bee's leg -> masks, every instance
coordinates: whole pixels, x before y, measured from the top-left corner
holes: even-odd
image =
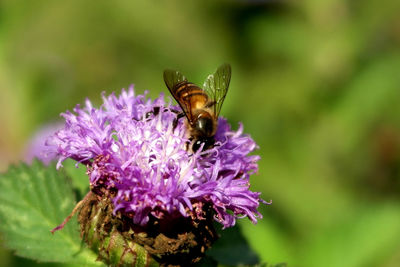
[[[186,115],[181,111],[164,107],[163,112],[168,111],[168,110],[178,115],[177,116],[174,120],[173,123],[173,129],[174,131],[177,126],[178,120]],[[145,113],[144,118],[146,121],[149,120],[151,115],[155,116],[159,115],[161,108],[160,106],[156,106],[150,111]],[[132,119],[138,121],[143,119],[132,118]]]
[[[158,115],[160,111],[160,107],[158,106],[157,106],[153,108],[154,109],[150,111],[145,113],[144,117],[140,118],[132,118],[133,120],[140,121],[144,119],[147,121],[150,117],[152,115],[156,116]]]
[[[213,147],[217,147],[222,145],[219,143],[215,143],[211,146]]]
[[[185,113],[181,112],[179,113],[178,113],[176,118],[174,119],[173,124],[173,131],[176,129],[178,122],[179,119],[185,116]]]
[[[154,109],[150,111],[145,114],[144,118],[147,120],[149,119],[151,115],[155,116],[159,115],[161,108],[160,106],[156,106],[152,108]],[[170,110],[174,112],[179,112],[177,111],[166,108],[163,109],[164,112],[168,110]]]
[[[145,116],[146,119],[150,119],[148,118],[152,115],[156,116],[158,115],[160,111],[160,107],[158,106],[157,106],[153,108],[153,110],[146,113]]]
[[[189,151],[190,147],[190,146],[192,143],[194,138],[191,136],[186,143],[186,150]]]
[[[158,106],[157,106],[153,108],[153,111],[146,113],[146,115],[149,114],[149,115],[152,114],[155,116],[157,116],[158,115],[160,111],[160,107]],[[177,110],[176,110],[165,107],[164,106],[163,112],[170,111],[173,113],[178,114],[182,112]],[[145,117],[148,118],[148,116]]]
[[[181,112],[183,111],[168,108],[165,108],[165,110],[169,110],[174,113],[177,114],[183,113]]]

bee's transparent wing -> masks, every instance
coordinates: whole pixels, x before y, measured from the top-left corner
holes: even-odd
[[[218,68],[214,74],[209,75],[204,83],[203,87],[207,94],[212,99],[208,106],[213,107],[215,119],[219,116],[221,108],[229,87],[231,76],[231,68],[230,64],[223,64]]]
[[[191,121],[191,112],[190,103],[184,101],[177,96],[176,91],[179,87],[175,86],[177,85],[184,82],[188,82],[186,78],[181,72],[173,70],[169,69],[165,70],[163,75],[165,83],[171,94],[180,106],[185,114],[189,121]]]
[[[168,69],[164,71],[164,80],[166,85],[170,91],[173,96],[174,94],[174,92],[173,92],[175,85],[176,85],[184,81],[187,81],[186,77],[180,72],[178,71]]]

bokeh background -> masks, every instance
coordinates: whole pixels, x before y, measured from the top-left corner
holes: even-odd
[[[39,0],[33,1],[1,0],[0,8],[0,171],[5,171],[9,164],[24,158],[26,147],[31,137],[44,126],[60,120],[59,114],[88,98],[99,105],[101,92],[117,92],[133,83],[138,93],[149,90],[151,98],[168,92],[162,80],[162,73],[165,68],[174,68],[182,71],[192,81],[199,84],[223,62],[229,62],[233,69],[231,86],[221,113],[236,128],[239,121],[243,122],[246,130],[260,145],[259,173],[251,177],[253,190],[262,192],[263,199],[273,201],[272,205],[259,208],[265,217],[255,226],[245,219],[239,222],[244,234],[263,262],[287,262],[289,266],[400,266],[400,1],[394,0],[312,0],[296,1],[292,0],[172,1],[153,0],[141,1],[61,1]],[[0,266],[38,265],[15,257],[2,246],[0,253]]]

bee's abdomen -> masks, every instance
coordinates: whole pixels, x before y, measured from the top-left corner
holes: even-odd
[[[208,101],[208,97],[204,90],[192,83],[185,81],[175,85],[175,93],[178,99],[180,99],[184,102],[186,103],[190,103],[190,107],[193,108],[201,108],[205,106],[205,105]]]

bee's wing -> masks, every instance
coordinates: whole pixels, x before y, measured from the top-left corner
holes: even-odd
[[[176,85],[183,82],[187,82],[186,78],[181,72],[167,69],[166,71],[165,69],[164,74],[163,73],[165,83],[171,94],[180,106],[184,112],[190,123],[192,120],[192,118],[190,104],[189,102],[184,101],[177,96],[176,91],[179,88]]]
[[[209,75],[204,83],[203,87],[207,94],[212,99],[209,105],[211,107],[212,105],[214,112],[214,118],[218,118],[223,102],[227,93],[231,77],[231,66],[228,64],[223,64],[218,68],[214,74]]]

